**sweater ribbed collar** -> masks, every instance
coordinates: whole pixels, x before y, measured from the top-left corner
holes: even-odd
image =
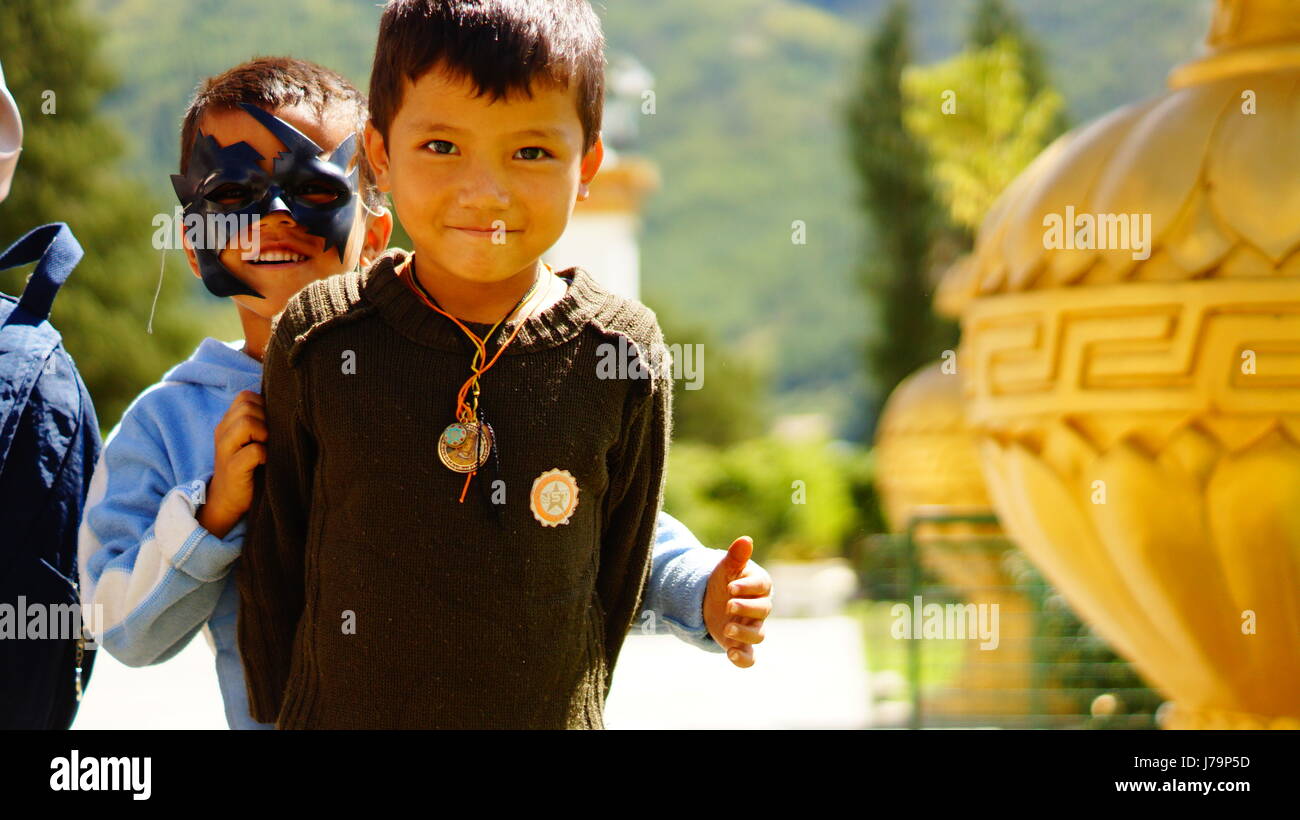
[[[427,346],[449,351],[463,352],[473,348],[464,333],[450,320],[429,308],[396,274],[396,270],[406,259],[409,253],[401,249],[390,249],[361,274],[361,298],[374,305],[389,324],[411,340]],[[552,306],[525,319],[523,327],[504,355],[517,355],[556,346],[573,339],[604,305],[609,293],[580,267],[572,267],[555,274],[570,281],[565,295]],[[498,330],[489,349],[489,355],[514,331],[515,322],[509,322]],[[481,338],[491,329],[491,325],[462,320],[465,326]]]

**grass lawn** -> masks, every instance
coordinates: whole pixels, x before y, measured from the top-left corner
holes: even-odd
[[[890,610],[897,602],[860,599],[848,602],[845,613],[857,619],[861,625],[868,672],[894,671],[907,680],[909,644],[913,641],[894,638],[891,631],[895,619]],[[915,642],[920,646],[922,683],[925,688],[950,686],[954,681],[961,666],[969,641],[960,639],[946,640],[927,639]]]

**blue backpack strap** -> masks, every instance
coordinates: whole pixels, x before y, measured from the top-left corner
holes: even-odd
[[[84,255],[82,248],[66,223],[51,223],[31,230],[0,255],[0,270],[36,262],[36,267],[25,288],[18,306],[38,322],[48,319],[54,298],[63,284]]]
[[[14,335],[0,346],[0,372],[4,377],[0,384],[0,469],[4,464],[21,417],[46,361],[60,342],[60,335],[46,323],[55,295],[84,253],[66,223],[52,223],[32,230],[0,255],[0,270],[37,261],[37,265],[18,304],[0,329]]]

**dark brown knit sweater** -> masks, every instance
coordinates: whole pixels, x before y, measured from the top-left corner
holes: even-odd
[[[607,292],[579,267],[558,274],[571,281],[562,301],[527,319],[516,339],[482,379],[479,409],[496,434],[499,457],[478,472],[463,503],[458,503],[465,477],[444,467],[437,454],[438,437],[454,417],[457,391],[469,374],[473,346],[452,322],[427,308],[394,272],[406,253],[392,250],[363,273],[349,273],[313,283],[294,298],[277,322],[264,358],[263,390],[269,430],[267,456],[253,501],[238,577],[241,599],[238,630],[253,718],[285,728],[600,728],[613,667],[647,581],[671,427],[671,397],[660,331],[650,309]],[[534,514],[533,481],[552,469],[569,471],[578,486],[578,502],[566,524],[545,527]],[[488,348],[491,355],[514,326],[505,325]],[[465,323],[482,338],[489,326]]]

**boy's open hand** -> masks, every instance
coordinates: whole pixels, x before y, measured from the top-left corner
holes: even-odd
[[[198,523],[218,538],[224,537],[247,512],[252,502],[254,469],[266,461],[267,429],[262,396],[255,392],[245,390],[236,396],[214,431],[215,469],[207,490],[206,500],[197,517]]]
[[[728,657],[736,667],[747,668],[755,663],[753,645],[763,641],[763,625],[771,610],[771,578],[763,568],[749,559],[753,551],[753,540],[746,536],[737,539],[732,543],[726,555],[711,574],[706,590],[703,607],[704,622],[714,640],[727,651]]]

